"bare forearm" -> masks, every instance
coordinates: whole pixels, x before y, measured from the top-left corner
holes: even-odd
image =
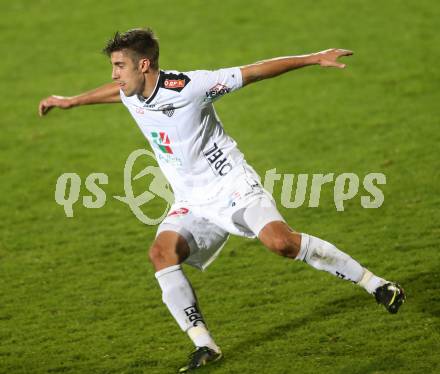
[[[116,103],[121,102],[119,90],[119,85],[116,83],[110,83],[90,91],[68,98],[71,100],[72,106],[87,105],[93,104],[110,103]]]
[[[116,103],[121,102],[119,90],[119,85],[116,83],[110,83],[73,97],[68,97],[52,95],[40,101],[39,106],[39,115],[42,116],[48,113],[52,108],[57,107],[63,109],[68,109],[76,106],[83,105],[110,103]]]
[[[323,67],[345,68],[345,64],[338,62],[337,59],[344,56],[349,56],[353,54],[353,52],[349,50],[339,49],[329,49],[323,51],[307,55],[280,57],[262,61],[256,63],[241,67],[241,69],[243,80],[243,85],[245,85],[261,80],[274,77],[292,70],[311,65],[319,65]]]
[[[242,67],[243,81],[243,85],[255,82],[261,80],[274,77],[292,70],[307,66],[319,64],[316,54],[311,54],[309,55],[280,57],[257,62],[253,64]]]

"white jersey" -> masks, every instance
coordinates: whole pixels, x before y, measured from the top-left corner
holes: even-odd
[[[213,71],[194,71],[182,73],[174,71],[161,71],[154,91],[150,97],[146,99],[138,95],[128,97],[120,92],[122,102],[128,109],[152,147],[155,153],[159,166],[173,189],[176,200],[185,200],[194,201],[208,199],[214,195],[228,175],[232,177],[234,169],[245,161],[243,155],[238,149],[235,141],[226,134],[213,106],[213,101],[226,94],[242,87],[242,77],[240,68],[230,68]]]

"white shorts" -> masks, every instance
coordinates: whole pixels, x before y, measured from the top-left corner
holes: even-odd
[[[167,216],[159,226],[157,235],[164,231],[175,231],[185,238],[191,250],[190,255],[184,262],[188,264],[203,270],[217,257],[227,240],[230,234],[251,238],[257,237],[260,231],[267,223],[275,221],[285,221],[277,209],[273,198],[262,186],[258,175],[247,163],[237,167],[227,181],[225,187],[221,189],[218,195],[201,203],[197,203],[186,201],[176,201],[171,207]]]

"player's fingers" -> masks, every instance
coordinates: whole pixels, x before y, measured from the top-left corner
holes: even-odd
[[[346,64],[341,63],[334,61],[330,61],[332,62],[328,62],[324,64],[321,65],[325,67],[330,67],[341,68],[341,69],[346,67]]]
[[[349,56],[353,55],[353,51],[349,50],[342,49],[338,49],[337,51],[340,57],[341,56]]]
[[[326,67],[330,67],[341,68],[341,69],[346,67],[346,64],[338,62],[339,61],[331,60],[326,60],[328,61],[323,61],[321,64],[321,66]]]
[[[43,116],[44,115],[45,105],[44,107],[44,103],[43,101],[39,103],[38,111],[39,115],[39,116]]]
[[[39,115],[42,116],[46,115],[53,107],[47,100],[45,100],[41,102],[39,106]]]
[[[51,110],[55,107],[53,106],[47,106],[46,108],[45,106],[44,112],[43,114],[45,115]]]

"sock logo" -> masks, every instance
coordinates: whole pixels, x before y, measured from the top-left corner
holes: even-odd
[[[199,323],[204,324],[205,324],[202,317],[201,313],[198,310],[197,306],[195,305],[189,307],[184,309],[184,311],[190,322],[195,328]]]
[[[345,275],[337,271],[335,272],[337,277],[341,279],[345,279],[351,281],[352,283],[356,284],[359,283],[351,279],[347,278],[346,277]]]
[[[342,279],[345,279],[345,275],[337,271],[336,272],[336,276]]]

